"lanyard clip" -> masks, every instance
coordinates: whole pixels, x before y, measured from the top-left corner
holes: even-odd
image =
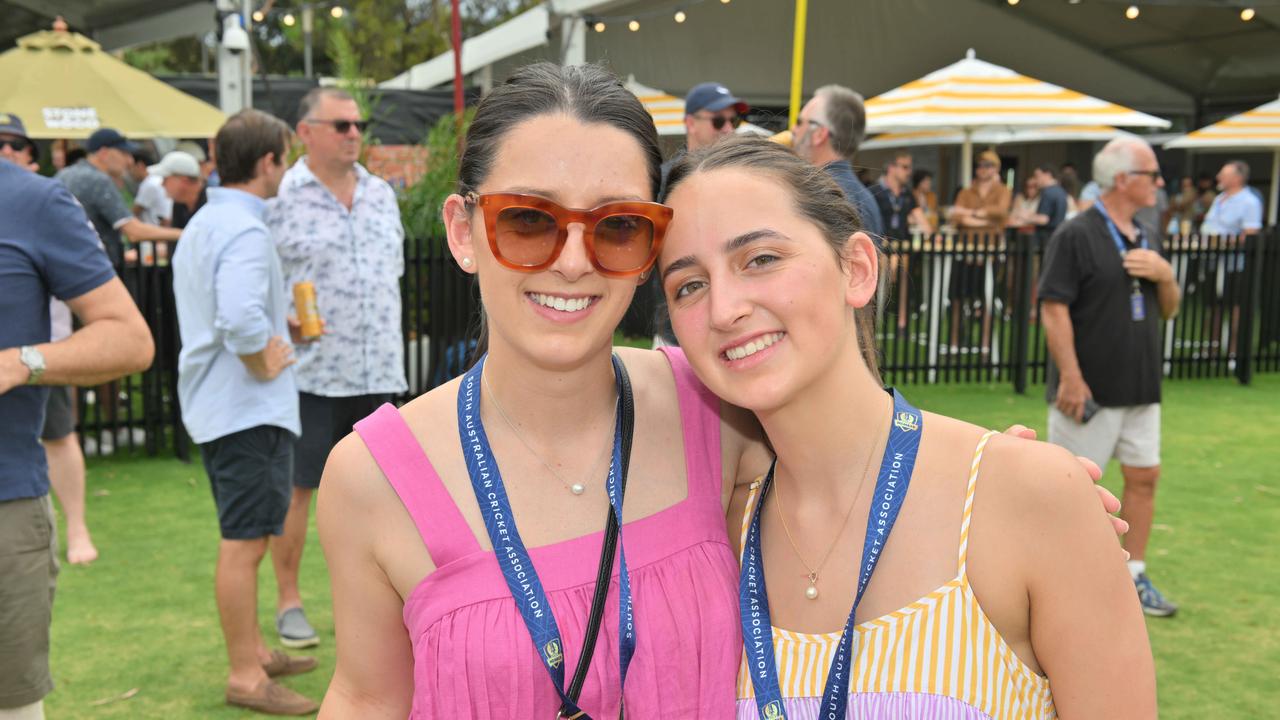
[[[566,709],[562,706],[557,712],[556,717],[555,715],[556,720],[576,720],[585,716],[585,711],[579,710],[578,712],[571,715],[566,714]]]

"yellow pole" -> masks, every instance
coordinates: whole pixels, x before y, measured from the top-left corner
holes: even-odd
[[[807,0],[796,0],[795,19],[793,45],[793,61],[791,77],[790,107],[789,116],[789,127],[794,127],[800,111],[801,105],[805,48]]]

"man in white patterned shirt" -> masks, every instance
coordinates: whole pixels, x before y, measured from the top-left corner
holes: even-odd
[[[353,97],[337,88],[316,88],[301,99],[296,130],[308,152],[287,171],[276,198],[269,206],[267,220],[280,256],[287,286],[307,280],[315,285],[318,310],[325,323],[325,334],[319,341],[297,348],[296,378],[300,394],[302,435],[295,447],[294,489],[283,535],[272,538],[271,549],[278,585],[277,629],[283,645],[296,648],[316,645],[319,639],[304,614],[297,578],[307,529],[310,504],[330,450],[358,421],[407,387],[403,361],[400,282],[404,269],[404,233],[394,192],[387,182],[370,174],[358,161],[366,124]]]

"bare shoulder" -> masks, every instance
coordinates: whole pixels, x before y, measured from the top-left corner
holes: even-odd
[[[1034,527],[1047,521],[1056,523],[1070,521],[1079,516],[1072,513],[1084,510],[1101,522],[1105,514],[1097,512],[1098,501],[1092,481],[1083,465],[1064,448],[1046,442],[1023,439],[1000,434],[989,439],[982,463],[982,484],[989,489],[984,495],[984,501],[1000,504],[1004,510],[1014,514],[1009,517]]]

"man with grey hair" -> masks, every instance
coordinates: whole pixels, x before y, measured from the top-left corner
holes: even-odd
[[[1232,160],[1223,165],[1216,178],[1219,193],[1214,199],[1205,217],[1201,230],[1202,235],[1226,236],[1232,239],[1223,241],[1238,243],[1246,236],[1259,233],[1262,227],[1263,211],[1262,200],[1248,188],[1249,166],[1241,160]],[[1235,253],[1226,258],[1223,299],[1230,308],[1231,326],[1229,353],[1232,358],[1236,355],[1241,305],[1245,302],[1247,285],[1244,269],[1244,253]],[[1211,320],[1211,335],[1215,345],[1219,342],[1222,325],[1221,321],[1222,306],[1214,307]]]
[[[1123,541],[1131,556],[1129,565],[1144,612],[1154,616],[1172,616],[1178,608],[1158,591],[1145,574],[1146,549],[1154,517],[1154,495],[1160,472],[1160,412],[1162,365],[1159,325],[1177,313],[1181,296],[1171,265],[1163,256],[1159,233],[1134,219],[1140,209],[1153,206],[1162,181],[1156,157],[1148,143],[1136,138],[1119,138],[1108,143],[1094,159],[1093,175],[1103,192],[1089,209],[1061,225],[1048,242],[1040,284],[1042,321],[1051,357],[1046,398],[1049,403],[1049,440],[1104,466],[1113,456],[1120,462],[1123,475],[1123,517],[1131,526]]]
[[[796,124],[792,131],[792,147],[798,155],[815,165],[823,167],[836,181],[859,212],[864,228],[878,238],[884,235],[884,225],[878,205],[870,192],[858,179],[853,171],[852,160],[865,135],[866,113],[862,97],[851,89],[837,85],[828,85],[819,88],[798,115]]]
[[[323,337],[297,347],[296,374],[303,432],[294,448],[293,489],[283,534],[271,539],[271,552],[278,586],[277,629],[282,645],[293,648],[316,646],[319,637],[305,616],[298,580],[311,502],[330,450],[360,420],[408,388],[404,371],[400,284],[404,269],[404,234],[395,193],[387,182],[369,173],[359,162],[366,124],[355,98],[339,88],[316,88],[305,95],[300,104],[296,131],[307,152],[285,174],[276,198],[269,203],[266,216],[288,286],[305,281],[314,284],[316,305],[327,329]]]

